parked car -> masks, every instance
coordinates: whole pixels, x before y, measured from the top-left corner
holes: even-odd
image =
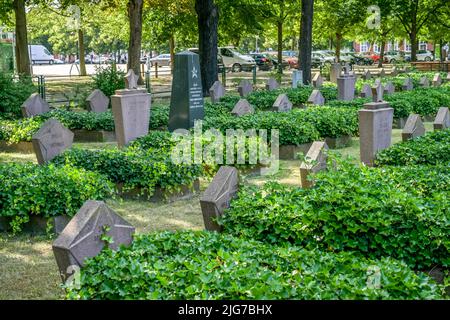
[[[224,65],[222,57],[218,54],[217,56],[218,70],[219,73],[222,73],[224,70],[225,68],[225,72],[227,72],[231,71],[230,68],[229,68]],[[195,52],[193,53],[199,54],[199,49],[197,48],[189,48],[188,51]]]
[[[298,69],[299,65],[298,61],[298,57],[294,56],[292,56],[287,58],[286,57],[287,62],[288,62],[290,70],[291,69]]]
[[[352,58],[352,64],[361,65],[373,65],[374,61],[370,58],[359,55],[355,53],[349,53],[349,54]]]
[[[354,59],[350,52],[341,52],[340,55],[340,61],[345,63],[354,64]]]
[[[29,50],[29,54],[32,64],[53,64],[55,59],[53,55],[49,52],[47,48],[42,45],[30,45],[28,46]]]
[[[384,56],[384,62],[386,63],[390,63],[394,64],[398,62],[401,62],[405,60],[405,56],[404,52],[398,51],[387,51]]]
[[[417,50],[416,57],[418,62],[419,61],[432,61],[433,59],[433,55],[431,51],[425,50]],[[411,52],[405,52],[405,60],[409,62],[411,61]]]
[[[277,68],[278,70],[278,64],[279,66],[278,59],[278,52],[274,51],[268,51],[270,52],[265,52],[266,56],[270,58],[276,70]],[[286,57],[282,57],[282,67],[283,69],[287,69],[290,65],[288,60]]]
[[[54,59],[53,62],[55,64],[65,64],[65,62],[63,60],[59,59]]]
[[[335,59],[335,57],[327,54],[322,51],[313,51],[312,54],[312,58],[320,60],[322,65],[326,64],[330,64],[334,63]]]
[[[266,55],[261,53],[251,53],[250,56],[254,59],[257,66],[258,66],[259,70],[266,71],[268,71],[272,69],[274,65],[272,59]]]
[[[240,53],[235,47],[230,46],[228,47],[218,47],[218,53],[222,59],[223,63],[226,68],[230,68],[232,72],[248,71],[252,70],[252,69],[256,64],[255,60],[251,56]]]
[[[171,64],[171,55],[169,54],[161,54],[153,58],[148,59],[150,66],[151,67],[152,67],[157,64],[159,65],[157,66],[170,66]]]

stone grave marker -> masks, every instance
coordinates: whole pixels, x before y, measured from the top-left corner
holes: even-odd
[[[313,186],[314,182],[309,180],[308,177],[310,174],[315,173],[319,171],[326,170],[327,166],[327,153],[328,147],[326,142],[318,141],[314,141],[306,155],[306,161],[303,161],[300,166],[300,172],[301,184],[302,188],[309,188]]]
[[[73,142],[74,134],[73,132],[66,128],[56,119],[48,119],[32,137],[32,143],[37,159],[39,165],[43,165],[54,158],[65,150],[71,147]]]
[[[337,79],[339,76],[342,70],[342,67],[340,63],[332,63],[330,69],[330,82],[337,83]]]
[[[445,129],[450,128],[450,117],[449,108],[447,107],[440,107],[433,123],[434,130],[441,130]]]
[[[382,85],[382,83],[381,78],[377,78],[376,80],[375,78],[374,85],[375,87],[381,85]]]
[[[365,104],[363,109],[359,110],[358,114],[359,118],[360,150],[360,158],[362,162],[369,166],[372,166],[377,152],[387,148],[391,145],[391,141],[393,118],[394,109],[390,107],[388,103],[383,101],[378,102],[373,102]]]
[[[370,85],[366,83],[366,84],[363,85],[360,95],[363,98],[372,98],[372,89]]]
[[[300,87],[303,83],[303,72],[300,70],[293,70],[292,75],[292,88],[297,88],[300,84]]]
[[[425,88],[430,86],[429,79],[425,76],[424,76],[420,78],[419,85],[420,87]]]
[[[425,134],[425,128],[420,116],[420,115],[416,114],[412,114],[408,117],[402,132],[402,141],[404,141],[415,138],[421,136]]]
[[[366,69],[365,69],[363,73],[362,78],[365,80],[369,80],[372,78],[372,74],[371,76],[370,70]]]
[[[384,94],[388,95],[391,94],[395,93],[395,88],[394,84],[390,81],[385,85],[384,90]]]
[[[114,250],[118,249],[120,245],[130,245],[135,228],[111,209],[102,201],[96,201],[88,200],[80,209],[67,225],[59,236],[53,243],[52,249],[63,281],[66,281],[75,268],[83,267],[85,259],[93,257],[99,254],[103,249],[106,246]],[[110,237],[113,243],[107,243],[101,239],[103,235]]]
[[[413,80],[409,77],[407,78],[405,78],[402,88],[405,91],[409,91],[414,89],[414,87]]]
[[[337,79],[338,91],[338,100],[349,101],[353,100],[355,96],[355,90],[356,78],[354,74],[350,74],[349,71],[348,67],[344,67],[343,69],[343,73],[339,75]]]
[[[30,97],[22,104],[21,108],[22,114],[24,118],[32,117],[50,111],[50,105],[44,100],[41,97],[38,93],[34,93],[30,95]]]
[[[243,81],[242,79],[238,87],[238,92],[241,97],[244,97],[251,93],[253,90],[253,84],[248,80],[244,79]]]
[[[99,113],[108,111],[109,101],[110,101],[108,97],[100,90],[99,89],[95,89],[87,98],[86,100],[88,108],[88,111]]]
[[[267,81],[266,85],[265,86],[266,90],[275,90],[279,88],[279,84],[277,80],[273,78],[269,78]]]
[[[396,66],[395,65],[392,69],[391,73],[390,75],[394,77],[398,75],[399,73],[399,72]]]
[[[222,97],[225,96],[226,91],[225,88],[220,81],[216,80],[214,83],[211,87],[209,91],[212,103],[216,103],[219,102]]]
[[[204,117],[204,105],[202,84],[199,59],[199,55],[188,50],[175,55],[174,68],[174,73],[172,81],[172,88],[169,121],[168,127],[171,132],[177,129],[188,129],[194,126],[195,120],[202,120]]]
[[[386,74],[384,68],[382,68],[379,74],[379,77],[382,78],[386,77]]]
[[[292,106],[293,106],[288,97],[286,94],[279,94],[277,98],[273,105],[273,110],[279,112],[284,112],[292,110]]]
[[[316,90],[313,90],[310,96],[307,101],[308,104],[316,105],[321,106],[325,104],[325,99],[321,93],[320,90],[314,89]]]
[[[237,116],[242,116],[246,114],[249,114],[254,113],[254,109],[246,99],[240,99],[236,104],[231,112],[232,115]]]
[[[222,227],[217,223],[216,219],[220,218],[225,209],[229,208],[230,203],[237,193],[239,189],[239,172],[235,167],[227,166],[221,166],[219,170],[208,187],[203,194],[200,200],[201,208],[206,231],[221,231]]]
[[[312,81],[313,87],[316,88],[320,88],[323,84],[323,79],[320,73],[316,73],[313,78]]]
[[[432,82],[434,87],[438,87],[442,85],[442,78],[440,74],[441,73],[436,73],[433,78],[433,81]]]
[[[384,89],[381,83],[379,82],[380,83],[376,83],[374,87],[372,87],[372,94],[373,102],[379,102],[383,101],[383,97]]]

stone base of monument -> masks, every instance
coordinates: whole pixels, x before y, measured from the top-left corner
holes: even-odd
[[[295,145],[281,145],[279,149],[279,159],[282,160],[293,160],[298,159],[297,154],[301,152],[305,155],[307,153],[312,143],[305,143],[307,144]]]
[[[44,234],[48,232],[53,232],[59,235],[71,219],[68,215],[61,215],[59,216],[49,217],[35,216],[31,216],[29,221],[22,225],[22,231],[24,232],[36,234]],[[0,232],[7,232],[12,230],[10,223],[13,217],[0,217]]]
[[[337,149],[344,148],[350,146],[352,141],[352,137],[349,135],[344,135],[346,136],[341,136],[334,138],[328,138],[330,137],[325,138],[325,141],[329,148],[332,149]]]
[[[21,141],[21,142],[9,144],[5,141],[0,141],[0,152],[19,153],[29,154],[34,153],[32,142]]]
[[[115,142],[116,140],[115,132],[113,131],[97,130],[71,130],[74,134],[74,141],[77,142]]]
[[[182,185],[178,186],[176,190],[170,190],[159,187],[155,187],[155,192],[150,196],[148,192],[144,191],[140,188],[134,188],[130,190],[123,190],[123,183],[119,183],[116,185],[118,192],[119,196],[126,199],[131,199],[144,200],[152,202],[163,202],[161,201],[173,202],[179,200],[184,200],[192,198],[196,192],[200,191],[200,183],[198,179],[193,181],[192,185]]]

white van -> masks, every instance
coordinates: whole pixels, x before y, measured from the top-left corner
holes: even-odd
[[[29,51],[30,59],[32,64],[53,64],[54,62],[54,56],[42,45],[29,45]]]
[[[221,66],[223,64],[226,70],[230,70],[234,72],[247,71],[251,71],[256,64],[255,60],[251,56],[242,54],[237,51],[235,47],[229,46],[231,47],[218,47],[218,62]],[[188,50],[195,53],[199,53],[199,48],[189,48]]]

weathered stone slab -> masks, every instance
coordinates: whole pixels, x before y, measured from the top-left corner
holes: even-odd
[[[73,132],[66,128],[56,119],[48,119],[42,126],[32,137],[33,148],[37,158],[38,164],[43,165],[54,158],[65,150],[71,147],[73,142],[74,136]]]
[[[273,78],[269,78],[267,81],[266,85],[265,86],[266,90],[274,90],[278,89],[280,85],[279,84],[277,80]]]
[[[429,87],[430,85],[429,79],[425,76],[424,76],[420,78],[419,82],[419,86],[423,88]]]
[[[344,73],[338,76],[337,80],[338,90],[338,100],[349,101],[353,100],[355,97],[355,90],[356,78],[354,74],[350,74],[348,69],[344,67]]]
[[[238,92],[241,97],[244,97],[251,93],[253,90],[253,84],[249,81],[245,79],[243,81],[242,79],[238,87]]]
[[[303,72],[300,70],[293,70],[292,75],[292,88],[296,88],[300,85],[303,85]]]
[[[342,67],[340,63],[332,63],[330,69],[330,82],[337,83],[337,79],[339,76],[342,70]]]
[[[71,131],[74,133],[74,142],[114,142],[116,141],[115,132],[113,131],[97,130],[90,130],[79,129]]]
[[[236,168],[228,166],[221,166],[219,170],[208,187],[205,191],[200,200],[201,207],[205,226],[205,229],[211,231],[221,231],[222,227],[217,223],[217,219],[221,217],[225,209],[229,208],[231,200],[235,197],[239,189],[239,173]]]
[[[433,78],[432,82],[434,87],[438,87],[442,85],[442,78],[440,74],[441,73],[436,73]]]
[[[450,128],[450,117],[449,108],[447,107],[440,107],[433,123],[434,130],[441,130],[445,129]]]
[[[391,94],[395,93],[395,88],[394,84],[390,81],[388,82],[387,82],[384,88],[384,94],[388,95]]]
[[[286,94],[279,94],[277,98],[273,105],[273,110],[279,112],[286,112],[292,110],[292,106],[293,106],[288,97]]]
[[[321,141],[315,141],[311,146],[308,152],[305,157],[306,159],[301,163],[300,168],[300,172],[301,184],[302,188],[309,188],[313,186],[314,182],[308,179],[309,175],[310,175],[319,171],[326,170],[327,166],[327,153],[328,147],[326,143]]]
[[[41,97],[38,93],[34,93],[22,104],[21,108],[23,117],[28,118],[26,117],[31,117],[48,112],[49,110],[50,112],[50,105],[44,100]]]
[[[325,104],[325,99],[319,90],[315,89],[317,90],[313,90],[310,96],[307,101],[308,104],[316,105],[321,106]]]
[[[416,114],[411,114],[408,118],[402,132],[402,141],[410,140],[423,135],[425,134],[425,128],[421,118],[420,115]]]
[[[414,89],[414,87],[413,80],[409,77],[405,79],[403,84],[402,89],[405,91],[409,91]]]
[[[386,77],[386,73],[384,69],[385,68],[382,68],[379,74],[379,77],[382,78]]]
[[[318,88],[322,87],[323,83],[323,79],[320,73],[316,73],[313,77],[312,79],[312,83],[314,88]]]
[[[367,84],[364,84],[361,90],[360,96],[363,98],[372,98],[372,89],[370,85],[366,83]]]
[[[108,110],[109,103],[110,101],[108,97],[100,90],[99,89],[95,89],[86,99],[88,110],[89,111],[98,113],[105,112]]]
[[[254,113],[254,109],[246,99],[240,99],[236,104],[231,112],[232,115],[237,116],[242,116],[246,114],[249,114]]]
[[[222,97],[225,96],[226,92],[225,88],[220,81],[215,81],[213,85],[211,87],[209,91],[211,100],[212,103],[216,103],[219,102]]]
[[[85,203],[64,229],[59,236],[53,243],[53,250],[63,282],[70,276],[74,269],[83,266],[85,259],[93,257],[99,254],[102,249],[106,246],[114,250],[118,249],[120,245],[130,245],[135,228],[118,215],[103,202],[90,200]],[[113,242],[109,243],[101,238],[106,236]]]

